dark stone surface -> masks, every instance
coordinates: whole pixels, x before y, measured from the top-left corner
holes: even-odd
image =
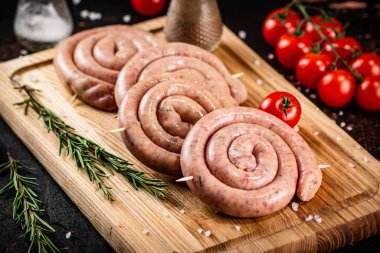
[[[0,116],[0,163],[6,162],[6,152],[10,152],[14,158],[21,160],[35,169],[29,173],[35,175],[40,186],[38,192],[46,210],[43,218],[56,228],[57,232],[51,236],[63,252],[112,252],[111,248],[104,240],[84,216],[54,181],[7,125]],[[261,26],[264,18],[270,10],[285,4],[285,1],[268,0],[264,1],[220,0],[219,4],[225,24],[235,32],[243,29],[247,34],[246,43],[250,46],[265,59],[275,51],[265,43],[261,35]],[[339,124],[343,122],[348,126],[352,127],[351,131],[344,127],[349,134],[378,159],[380,159],[380,120],[379,113],[368,113],[360,109],[353,103],[340,110],[331,109],[323,105],[318,98],[312,99],[312,101]],[[132,10],[128,0],[84,0],[79,5],[74,6],[68,0],[75,23],[75,31],[106,24],[122,23],[122,17],[126,14],[132,14],[132,24],[147,19],[139,16]],[[380,21],[380,5],[370,0],[368,8],[361,10],[341,10],[336,14],[341,21],[350,23],[348,30],[348,35],[357,38],[362,44],[365,51],[379,51],[380,43],[380,31],[378,25]],[[27,240],[19,237],[23,231],[13,222],[11,213],[13,192],[0,197],[0,252],[26,252],[28,244]],[[17,42],[14,36],[12,26],[17,1],[4,1],[0,2],[0,62],[18,57],[22,48]],[[335,252],[380,252],[380,236],[375,236],[339,250]],[[96,21],[82,20],[78,14],[84,9],[101,12],[103,16],[102,20]],[[269,63],[292,82],[294,78],[292,72],[284,69],[274,60],[269,60]],[[8,178],[2,174],[0,178],[0,185],[4,185]],[[66,239],[65,235],[69,230],[72,234],[70,238]],[[312,93],[302,89],[304,94],[310,97]],[[325,2],[315,3],[325,7]]]

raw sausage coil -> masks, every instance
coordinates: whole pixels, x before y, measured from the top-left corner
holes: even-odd
[[[116,84],[115,91],[116,102],[119,105],[129,89],[136,83],[150,76],[165,72],[177,73],[184,79],[201,82],[204,82],[206,86],[213,86],[209,88],[222,102],[225,95],[232,96],[239,105],[247,99],[247,92],[243,83],[236,79],[232,78],[222,61],[212,54],[198,47],[184,43],[167,43],[167,44],[145,50],[139,53],[130,61],[125,66],[121,71]]]
[[[298,196],[303,202],[312,199],[321,185],[322,175],[311,149],[299,134],[283,122],[270,114],[249,107],[230,107],[213,111],[199,120],[190,131],[183,145],[181,155],[181,169],[184,176],[193,176],[193,180],[186,182],[192,191],[203,201],[216,210],[228,215],[239,217],[257,217],[270,214],[279,210],[287,205],[291,201],[296,191]]]
[[[96,107],[107,111],[111,111],[117,108],[114,97],[114,86],[120,70],[135,54],[144,49],[149,47],[158,45],[159,41],[150,33],[124,25],[113,25],[93,29],[80,32],[68,38],[59,45],[54,61],[54,64],[58,74],[84,102]]]
[[[126,145],[133,155],[145,164],[153,169],[168,175],[177,176],[181,176],[180,163],[180,153],[183,141],[192,126],[203,116],[212,111],[222,107],[220,101],[210,92],[198,83],[182,79],[176,79],[170,74],[165,74],[158,77],[152,77],[146,80],[139,82],[129,90],[119,109],[119,126],[125,128],[123,135]]]

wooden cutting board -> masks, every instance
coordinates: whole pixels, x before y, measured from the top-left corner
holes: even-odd
[[[172,179],[151,171],[135,159],[126,149],[118,133],[105,133],[118,127],[116,113],[108,113],[97,110],[78,101],[70,103],[73,94],[57,77],[51,61],[56,51],[52,49],[0,64],[0,114],[17,135],[33,153],[55,180],[107,241],[118,252],[192,252],[205,251],[254,252],[269,251],[300,252],[329,251],[376,234],[380,228],[380,198],[379,189],[380,169],[379,162],[373,157],[339,127],[228,29],[224,28],[222,42],[215,54],[224,61],[231,73],[245,73],[241,79],[245,84],[249,92],[249,99],[245,106],[257,107],[259,103],[267,94],[276,90],[284,90],[295,94],[300,100],[303,110],[302,120],[299,125],[300,133],[314,150],[319,164],[330,164],[329,168],[323,169],[323,183],[317,195],[312,201],[302,204],[296,213],[289,206],[274,214],[265,217],[253,219],[237,219],[215,214],[193,195],[185,185],[176,183]],[[119,176],[111,176],[108,181],[117,200],[112,203],[104,199],[102,193],[95,191],[95,186],[89,182],[85,173],[78,171],[69,157],[58,156],[57,139],[53,134],[48,134],[34,112],[25,117],[23,110],[13,105],[25,97],[13,88],[8,78],[16,75],[25,83],[42,90],[41,101],[60,115],[81,134],[96,141],[112,151],[125,157],[134,163],[137,168],[147,171],[152,175],[167,180],[174,197],[168,201],[159,200],[143,191],[136,191]],[[138,27],[155,32],[163,38],[162,29],[164,17],[138,24]],[[324,221],[320,224],[314,221],[305,222],[305,217],[311,214],[319,214]],[[212,232],[210,237],[197,233],[198,227]],[[240,226],[240,231],[236,230],[234,226]],[[144,230],[150,231],[145,235]]]

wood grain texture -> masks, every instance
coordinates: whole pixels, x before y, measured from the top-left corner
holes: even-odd
[[[303,115],[299,125],[300,133],[314,150],[319,164],[331,164],[329,168],[323,169],[323,184],[317,195],[312,201],[302,204],[298,212],[294,212],[288,207],[274,214],[265,217],[253,219],[237,219],[216,214],[195,197],[184,184],[175,184],[174,179],[153,172],[136,160],[126,149],[118,133],[105,133],[118,127],[117,121],[114,117],[116,113],[103,112],[92,108],[77,100],[74,104],[69,103],[73,94],[58,78],[51,63],[55,50],[53,49],[0,64],[0,113],[14,131],[95,227],[116,251],[149,252],[218,252],[222,251],[237,252],[262,252],[269,251],[298,252],[329,251],[377,233],[380,227],[380,198],[379,189],[380,169],[379,162],[351,138],[229,30],[225,28],[221,44],[215,54],[224,61],[231,73],[245,72],[241,78],[249,92],[249,99],[245,105],[257,107],[262,98],[272,91],[279,90],[290,91],[298,97],[302,105]],[[108,181],[117,200],[112,203],[105,200],[100,192],[95,192],[95,186],[90,183],[84,173],[76,169],[72,160],[64,155],[59,157],[57,153],[57,140],[55,136],[47,133],[33,111],[26,117],[21,109],[12,104],[23,99],[23,95],[13,89],[8,77],[18,75],[22,82],[42,90],[41,101],[60,115],[81,134],[96,141],[108,149],[131,160],[137,168],[147,171],[152,175],[167,180],[174,195],[170,201],[161,201],[142,191],[136,191],[120,176],[111,176]],[[160,18],[136,25],[143,29],[160,31],[165,19]],[[322,225],[313,221],[305,222],[304,218],[310,214],[319,214],[323,219]],[[207,237],[197,232],[198,228],[211,231],[212,235]],[[236,231],[234,225],[239,225],[242,230]],[[148,236],[143,233],[144,229],[149,230]],[[348,163],[354,164],[355,168],[349,168]],[[185,214],[180,213],[181,208],[185,210]],[[163,39],[162,32],[157,33]]]

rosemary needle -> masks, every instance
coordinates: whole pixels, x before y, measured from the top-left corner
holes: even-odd
[[[54,228],[52,227],[40,217],[44,210],[40,206],[41,202],[38,197],[34,189],[37,185],[35,178],[26,176],[20,175],[18,171],[26,167],[19,161],[15,160],[8,154],[9,161],[0,165],[0,174],[9,171],[10,175],[10,180],[4,187],[0,189],[0,196],[13,189],[17,192],[16,193],[13,203],[13,218],[17,224],[21,224],[22,229],[26,232],[22,236],[29,234],[30,245],[28,251],[29,253],[34,245],[37,247],[39,253],[46,253],[49,251],[54,253],[59,251],[48,235],[55,232]]]
[[[102,147],[96,143],[76,133],[74,128],[67,124],[55,113],[41,104],[37,99],[33,93],[39,90],[34,89],[27,85],[21,85],[14,80],[11,81],[17,85],[16,89],[22,90],[27,94],[28,98],[14,105],[23,106],[26,115],[29,108],[33,109],[38,115],[43,122],[48,132],[53,132],[58,138],[58,142],[59,154],[61,154],[63,147],[74,160],[78,169],[85,170],[91,182],[95,183],[103,193],[106,199],[113,201],[114,197],[111,192],[111,188],[104,183],[104,178],[114,174],[114,172],[120,173],[136,190],[140,187],[144,189],[151,194],[163,198],[168,197],[172,194],[167,189],[168,184],[162,180],[149,177],[144,172],[134,168],[132,163],[107,151]]]

